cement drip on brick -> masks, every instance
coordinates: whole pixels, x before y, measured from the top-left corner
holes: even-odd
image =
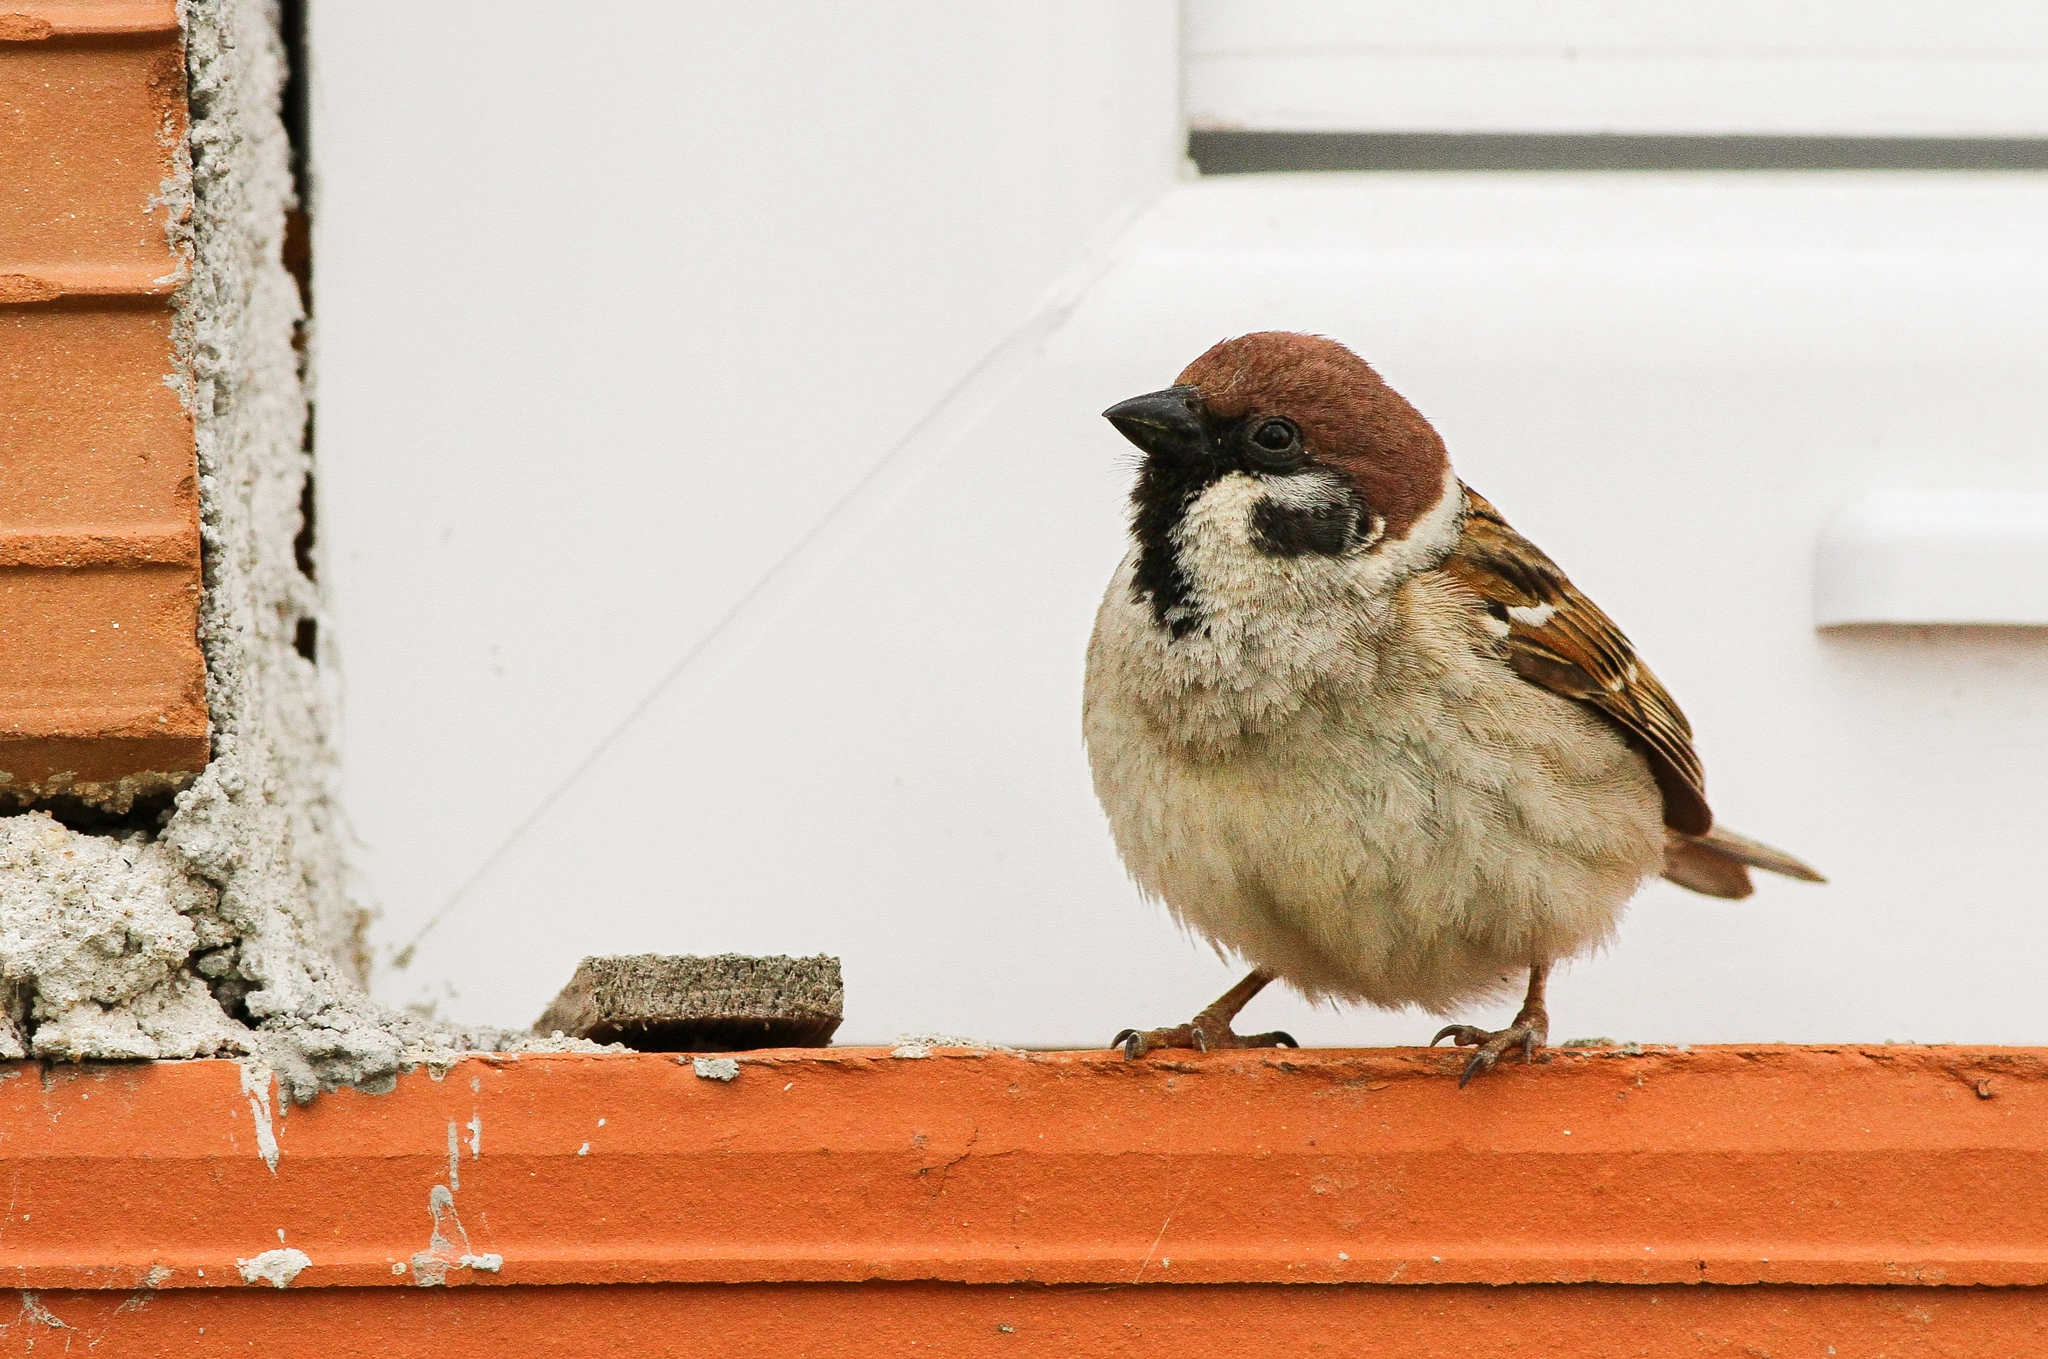
[[[318,670],[295,650],[297,620],[317,613],[318,600],[293,551],[308,460],[301,443],[307,399],[293,330],[304,319],[296,288],[280,260],[285,212],[294,199],[289,146],[278,108],[286,68],[274,6],[261,0],[179,0],[186,39],[191,118],[184,173],[159,199],[188,275],[176,298],[174,385],[195,420],[205,566],[200,622],[213,740],[211,763],[176,799],[159,833],[118,838],[72,831],[40,811],[0,819],[0,977],[6,1000],[0,1055],[72,1060],[238,1055],[276,1075],[286,1097],[301,1101],[342,1085],[382,1091],[413,1066],[446,1067],[465,1051],[593,1046],[431,1024],[378,1006],[360,987],[362,910],[343,893],[333,765]]]

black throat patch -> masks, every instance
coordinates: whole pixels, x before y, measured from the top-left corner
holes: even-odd
[[[1172,537],[1192,503],[1225,472],[1222,468],[1147,458],[1131,494],[1133,536],[1140,549],[1130,589],[1134,603],[1148,604],[1157,624],[1169,630],[1177,641],[1202,623],[1190,581],[1179,560]]]

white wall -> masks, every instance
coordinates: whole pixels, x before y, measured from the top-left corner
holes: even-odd
[[[1107,0],[1007,8],[920,3],[759,7],[651,2],[603,6],[563,23],[559,7],[499,0],[413,4],[328,0],[314,7],[321,567],[343,698],[345,786],[363,892],[383,906],[378,945],[403,946],[489,864],[502,865],[455,904],[416,967],[382,979],[392,999],[442,998],[461,1013],[523,1023],[584,945],[548,922],[612,921],[629,946],[719,948],[761,943],[672,835],[617,847],[634,870],[545,901],[510,902],[500,854],[539,811],[623,842],[614,816],[634,808],[677,814],[728,779],[684,744],[650,747],[647,722],[671,715],[661,686],[948,395],[1171,178],[1180,159],[1173,15],[1168,6]],[[654,755],[662,771],[650,784],[576,773],[605,739]],[[473,941],[498,933],[522,941],[518,983],[474,974]],[[748,840],[766,860],[805,854],[806,828],[756,826]],[[774,947],[829,947],[795,926],[769,929]],[[721,699],[685,703],[719,730]],[[813,683],[830,688],[833,661],[814,656]]]
[[[1196,127],[1274,131],[1491,132],[2037,137],[2048,134],[2048,10],[2024,0],[1731,0],[1692,5],[1668,0],[1357,0],[1186,0],[1187,106]]]
[[[1836,879],[1827,889],[1773,882],[1742,905],[1650,888],[1613,953],[1573,968],[1552,990],[1557,1037],[2037,1040],[2048,1014],[2029,962],[2048,941],[2027,839],[2042,804],[2048,643],[2031,631],[1814,632],[1810,556],[1827,513],[1873,486],[2047,489],[2048,262],[2038,241],[2048,182],[2039,176],[1335,176],[1172,183],[1177,157],[1171,14],[1128,6],[787,8],[741,22],[721,9],[644,7],[633,25],[544,26],[538,6],[326,4],[315,10],[322,577],[346,722],[344,787],[384,952],[418,946],[379,992],[483,1021],[527,1022],[586,952],[839,952],[847,964],[850,1042],[939,1029],[1021,1044],[1099,1044],[1121,1025],[1183,1019],[1234,976],[1125,884],[1090,796],[1077,728],[1080,658],[1095,600],[1118,554],[1129,454],[1095,412],[1160,384],[1222,334],[1285,325],[1348,339],[1440,424],[1463,471],[1622,621],[1695,719],[1716,805],[1729,824],[1809,857]],[[1246,1017],[1324,1043],[1416,1042],[1434,1027],[1417,1016],[1317,1013],[1274,993]],[[1147,201],[1152,213],[1104,253],[1102,235]]]

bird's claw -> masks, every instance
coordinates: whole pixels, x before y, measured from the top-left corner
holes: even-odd
[[[1460,1090],[1464,1089],[1474,1077],[1492,1068],[1497,1063],[1497,1055],[1481,1047],[1468,1062],[1461,1072],[1458,1084]]]
[[[1299,1043],[1291,1034],[1281,1031],[1252,1035],[1238,1035],[1225,1025],[1215,1032],[1198,1020],[1184,1025],[1146,1031],[1123,1029],[1112,1041],[1111,1047],[1121,1047],[1126,1061],[1135,1061],[1156,1050],[1176,1048],[1192,1049],[1206,1054],[1214,1050],[1256,1048],[1285,1046],[1298,1049]]]
[[[1456,1024],[1445,1026],[1429,1042],[1432,1047],[1448,1036],[1459,1047],[1471,1046],[1478,1049],[1462,1070],[1458,1088],[1463,1089],[1477,1076],[1491,1070],[1505,1053],[1518,1046],[1522,1048],[1525,1062],[1533,1062],[1536,1050],[1545,1041],[1547,1024],[1519,1019],[1515,1025],[1499,1031],[1488,1031],[1469,1025]]]

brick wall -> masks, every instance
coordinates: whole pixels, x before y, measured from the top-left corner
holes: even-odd
[[[185,272],[168,219],[180,211],[185,111],[184,63],[173,3],[46,3],[10,9],[0,0],[0,800],[22,801],[68,791],[124,809],[129,795],[182,783],[209,758],[204,666],[196,635],[200,574],[199,502],[192,424],[174,388],[172,296]]]

